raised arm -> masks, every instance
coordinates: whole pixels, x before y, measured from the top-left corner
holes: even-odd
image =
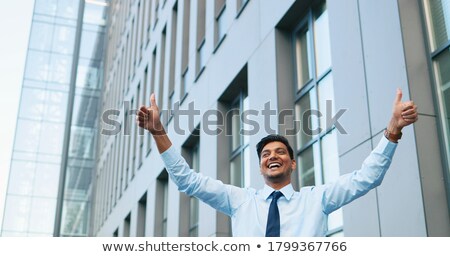
[[[151,105],[148,107],[142,105],[137,113],[136,121],[140,127],[146,129],[152,134],[165,165],[171,179],[177,186],[179,191],[198,198],[212,207],[228,215],[232,215],[234,207],[244,200],[245,194],[245,190],[229,185],[224,185],[221,181],[209,178],[191,170],[189,166],[181,155],[173,148],[170,140],[160,120],[160,112],[155,100],[155,96],[153,93],[150,98]]]
[[[402,90],[398,89],[393,105],[393,111],[391,119],[386,129],[385,134],[378,145],[364,161],[360,169],[348,174],[339,177],[338,180],[332,183],[316,187],[317,192],[323,194],[322,201],[323,211],[328,214],[348,203],[364,195],[372,189],[381,184],[385,174],[391,163],[398,141],[401,137],[401,131],[404,127],[409,125],[418,120],[417,107],[412,101],[401,102]]]
[[[160,120],[160,114],[158,106],[157,106],[154,93],[150,96],[150,103],[151,103],[150,107],[141,106],[137,113],[137,119],[138,126],[148,130],[152,134],[158,149],[159,153],[162,153],[169,149],[172,144]]]

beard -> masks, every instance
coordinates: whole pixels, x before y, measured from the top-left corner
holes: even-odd
[[[274,173],[264,173],[264,175],[265,179],[271,182],[275,182],[276,183],[285,181],[286,179],[290,179],[291,173],[292,175],[292,170],[288,170],[284,172]]]

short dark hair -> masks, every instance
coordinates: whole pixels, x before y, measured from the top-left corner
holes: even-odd
[[[263,149],[265,146],[266,145],[272,142],[280,142],[284,144],[287,148],[291,159],[294,159],[294,155],[293,150],[288,141],[285,137],[277,134],[271,134],[261,139],[259,143],[257,144],[256,148],[259,160],[261,160],[261,153]]]

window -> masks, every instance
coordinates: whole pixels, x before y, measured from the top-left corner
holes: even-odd
[[[423,0],[424,8],[428,31],[428,36],[430,48],[430,55],[434,76],[436,98],[438,102],[438,113],[443,140],[439,140],[442,142],[446,157],[447,163],[447,173],[445,177],[447,189],[448,199],[450,199],[450,71],[450,0]]]
[[[124,221],[123,230],[123,237],[130,237],[130,230],[131,226],[130,228],[131,218],[131,213],[129,213],[125,219]]]
[[[162,237],[167,236],[167,229],[168,207],[168,173],[164,169],[157,178],[156,195],[157,195],[155,205],[156,203],[155,209],[156,213],[155,214],[155,236],[159,236]]]
[[[295,65],[295,83],[294,87],[295,97],[295,111],[296,121],[300,121],[296,138],[296,148],[300,187],[323,184],[335,180],[339,175],[337,167],[339,166],[338,160],[337,139],[335,129],[332,124],[326,124],[325,115],[327,110],[334,112],[333,102],[334,98],[329,39],[328,16],[325,2],[317,7],[310,9],[306,17],[293,32],[293,46]],[[328,223],[328,236],[341,235],[343,223],[342,210],[340,209],[329,215]]]
[[[142,35],[139,31],[139,28],[144,26],[143,25],[141,17],[141,2],[139,2],[137,8],[137,14],[135,29],[135,41],[134,62],[134,66],[135,70],[136,68],[139,64],[141,59],[141,49],[140,44]]]
[[[138,127],[135,121],[136,115],[134,115],[136,109],[137,110],[139,108],[140,102],[140,90],[141,88],[139,83],[137,87],[136,98],[136,105],[134,106],[132,105],[132,109],[134,107],[133,114],[132,119],[131,119],[133,123],[133,147],[132,145],[133,149],[132,168],[132,178],[133,178],[136,172],[136,154],[138,150],[137,147],[140,147],[137,145],[138,131]]]
[[[153,28],[155,28],[159,19],[159,12],[160,8],[159,3],[160,1],[159,0],[155,0],[155,8],[154,13],[155,11],[154,19]]]
[[[130,29],[131,31],[130,44],[128,45],[129,49],[129,59],[128,74],[129,84],[131,84],[131,81],[134,76],[135,68],[135,54],[134,47],[136,39],[135,32],[135,20],[133,19],[131,24],[132,24]],[[129,90],[129,85],[128,88]]]
[[[239,17],[245,7],[249,1],[250,0],[237,0],[237,5],[236,3],[237,9],[237,17]]]
[[[138,130],[139,138],[139,151],[138,156],[139,160],[138,163],[138,168],[140,168],[143,162],[143,157],[144,139],[145,133],[144,128],[139,127],[139,132]],[[145,69],[144,73],[143,82],[143,94],[142,99],[143,97],[142,103],[139,103],[139,105],[143,105],[147,106],[147,102],[149,97],[147,96],[147,92],[148,72],[148,65]]]
[[[180,236],[185,236],[194,237],[198,236],[199,214],[199,200],[194,197],[185,195],[184,193],[181,193],[180,202]],[[193,133],[186,141],[187,142],[183,145],[182,152],[183,156],[188,164],[189,164],[190,168],[196,172],[200,172],[200,168],[199,133],[198,127]],[[190,215],[185,215],[188,213]]]
[[[189,45],[190,23],[190,0],[184,0],[183,3],[183,27],[182,38],[181,69],[181,87],[180,98],[181,96],[180,102],[184,99],[188,91],[188,86],[187,81],[188,75],[189,53]]]
[[[125,47],[126,51],[126,55],[125,60],[127,61],[125,66],[124,69],[125,74],[124,83],[126,87],[126,92],[128,92],[130,83],[128,83],[130,79],[131,60],[131,46],[130,39],[129,35],[127,35],[126,40],[126,45]]]
[[[169,86],[168,105],[168,109],[167,107],[169,117],[168,122],[172,118],[171,111],[173,107],[174,101],[175,89],[174,84],[175,86],[175,69],[176,53],[177,31],[178,10],[177,12],[178,5],[178,1],[174,6],[172,13],[172,17],[170,48],[170,60],[169,66],[170,64],[169,71]]]
[[[214,41],[216,49],[221,43],[225,37],[226,31],[226,17],[225,13],[226,5],[226,1],[224,0],[215,0],[215,39]]]
[[[125,121],[125,127],[124,131],[125,133],[124,135],[126,139],[126,143],[127,147],[126,146],[127,151],[125,152],[126,158],[126,173],[124,179],[125,184],[125,188],[127,188],[129,180],[130,169],[131,149],[131,136],[130,134],[132,130],[130,127],[130,122],[132,127],[133,122],[132,124],[130,121],[130,117],[129,112],[130,114],[130,109],[132,108],[134,103],[134,99],[131,99],[131,103],[129,107],[126,109],[125,118],[124,123]]]
[[[146,20],[145,18],[147,13],[146,12],[147,8],[146,7],[147,3],[149,5],[151,5],[151,1],[147,1],[143,0],[142,2],[141,13],[141,17],[140,26],[141,30],[140,35],[140,47],[139,45],[140,50],[140,54],[139,59],[142,60],[142,56],[144,51],[144,44],[146,36],[145,37],[146,29],[145,31],[146,25]]]
[[[138,203],[137,218],[136,236],[140,237],[144,237],[145,236],[146,220],[147,197],[147,196],[146,192],[141,198]]]
[[[205,66],[206,62],[206,58],[205,43],[206,39],[205,36],[205,30],[206,22],[205,24],[206,10],[206,0],[198,0],[198,4],[197,9],[198,10],[197,17],[197,42],[196,46],[197,52],[196,77],[198,78],[202,72]]]
[[[152,57],[150,80],[150,93],[154,93],[155,84],[156,77],[155,79],[156,59],[156,53],[157,49],[155,48],[153,52]],[[146,133],[147,135],[147,155],[150,153],[151,149],[151,139],[152,137],[150,133]],[[147,97],[148,99],[146,106],[148,106],[150,105],[150,101],[149,97]]]
[[[244,128],[244,124],[241,121],[241,116],[244,111],[248,109],[248,98],[246,92],[242,91],[234,101],[231,106],[230,110],[227,114],[228,130],[230,137],[231,152],[230,153],[230,184],[240,187],[245,187],[249,186],[249,170],[245,168],[249,166],[249,136],[241,134]]]
[[[147,22],[147,44],[146,42],[147,46],[150,41],[151,37],[151,32],[152,14],[152,5],[154,1],[150,1],[144,0],[145,3],[146,1],[148,5],[147,8],[147,15],[148,13]]]
[[[247,64],[238,73],[222,95],[220,96],[218,106],[218,113],[225,121],[223,133],[218,134],[218,147],[217,166],[219,170],[228,169],[228,173],[223,171],[216,174],[218,179],[225,183],[240,187],[250,187],[250,159],[249,136],[245,131],[251,131],[249,127],[245,123],[240,121],[246,116],[243,116],[244,112],[249,109],[248,95],[247,91],[248,85]],[[217,213],[217,234],[223,236],[232,236],[231,222],[230,218],[221,213]]]
[[[159,65],[159,87],[157,95],[157,103],[160,109],[162,110],[165,108],[164,101],[165,100],[164,95],[165,69],[166,57],[166,28],[165,26],[162,32],[161,41],[161,43]],[[162,111],[161,113],[161,114],[163,125],[167,116]]]

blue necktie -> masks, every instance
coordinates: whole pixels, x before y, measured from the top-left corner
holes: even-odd
[[[266,229],[266,237],[280,237],[280,218],[279,211],[277,203],[278,199],[284,195],[279,191],[275,191],[271,193],[272,197],[272,200],[269,209],[267,224]]]

